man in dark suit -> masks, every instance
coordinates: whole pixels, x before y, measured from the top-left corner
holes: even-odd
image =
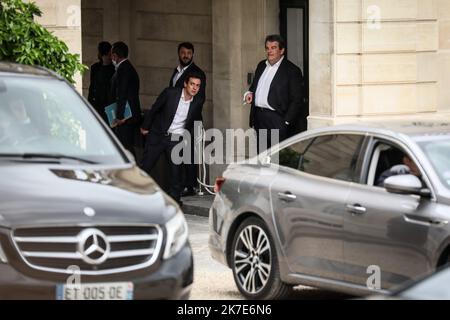
[[[179,66],[174,71],[169,83],[169,87],[183,88],[186,80],[186,76],[191,73],[197,73],[201,78],[201,86],[198,94],[202,107],[206,98],[206,74],[193,62],[194,52],[194,47],[192,43],[188,42],[185,42],[178,45]],[[195,152],[195,138],[192,134],[191,151],[192,158],[190,164],[185,164],[184,169],[184,190],[182,195],[185,196],[195,195],[195,187],[197,183],[197,179],[198,165],[196,165],[194,160]]]
[[[278,35],[271,35],[266,38],[265,44],[267,59],[259,63],[255,73],[255,78],[249,90],[245,95],[244,100],[251,105],[250,122],[250,127],[254,128],[257,132],[258,144],[258,151],[261,152],[261,148],[266,144],[268,149],[279,141],[272,141],[271,136],[273,130],[278,130],[280,142],[288,138],[289,127],[293,125],[296,121],[301,121],[302,131],[306,131],[306,123],[307,111],[304,105],[304,95],[303,76],[301,70],[284,56],[285,52],[285,43],[282,37]]]
[[[179,44],[178,49],[179,62],[179,66],[175,69],[173,73],[169,83],[169,87],[184,88],[185,81],[188,74],[195,73],[201,77],[201,87],[199,92],[198,97],[204,102],[206,98],[206,76],[204,72],[194,63],[193,58],[195,53],[193,44],[189,42],[186,42]]]
[[[128,59],[128,54],[129,50],[127,45],[122,42],[115,42],[112,47],[112,60],[115,67],[116,71],[112,79],[112,91],[114,99],[117,103],[116,122],[114,125],[115,132],[118,138],[125,148],[135,155],[134,148],[135,144],[134,141],[135,135],[142,119],[139,95],[139,91],[140,83],[138,73]],[[132,113],[132,117],[128,119],[124,119],[125,108],[128,101]]]
[[[105,122],[108,123],[107,117],[105,112],[105,108],[112,103],[111,90],[111,81],[115,72],[115,68],[111,59],[111,51],[112,45],[108,42],[100,42],[98,46],[98,57],[99,61],[91,66],[90,73],[90,82],[88,100]]]
[[[183,135],[186,130],[193,135],[195,121],[200,121],[201,117],[202,99],[198,96],[201,86],[201,76],[194,73],[190,73],[186,77],[184,88],[166,88],[160,95],[150,110],[146,113],[145,118],[141,127],[141,132],[146,138],[146,143],[141,168],[149,174],[157,162],[163,152],[169,160],[170,174],[170,186],[169,195],[181,205],[180,199],[182,190],[182,164],[172,158],[172,150],[180,143],[189,142],[183,140]]]

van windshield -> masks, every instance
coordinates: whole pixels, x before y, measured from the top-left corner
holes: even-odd
[[[60,80],[40,77],[8,76],[0,76],[0,158],[15,156],[31,159],[31,155],[47,157],[51,156],[62,159],[81,159],[87,163],[112,164],[125,164],[125,159],[105,129],[84,102],[68,84]]]

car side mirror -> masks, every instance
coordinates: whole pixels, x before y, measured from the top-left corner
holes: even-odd
[[[388,192],[396,194],[411,195],[417,195],[423,197],[430,197],[432,192],[428,189],[423,187],[421,180],[416,176],[409,174],[407,175],[398,175],[387,178],[384,183],[384,186]]]
[[[268,155],[264,155],[266,156],[259,156],[258,161],[259,159],[259,164],[262,166],[270,166],[271,162],[271,157]]]

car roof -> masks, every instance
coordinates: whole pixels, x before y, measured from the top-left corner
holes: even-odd
[[[32,66],[20,64],[9,62],[0,61],[0,74],[14,74],[27,75],[38,76],[51,77],[56,78],[62,80],[63,78],[54,72],[43,67],[39,66]]]
[[[422,136],[427,136],[450,135],[450,123],[442,121],[384,121],[382,122],[365,122],[350,124],[333,126],[331,127],[319,129],[319,131],[330,131],[361,132],[370,134],[395,135],[401,134],[409,136],[412,138]]]

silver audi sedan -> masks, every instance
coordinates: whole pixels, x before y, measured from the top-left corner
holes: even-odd
[[[209,246],[213,257],[231,268],[238,289],[248,299],[277,299],[286,297],[297,284],[361,295],[387,292],[390,288],[432,272],[450,261],[450,124],[435,122],[397,122],[395,123],[346,125],[313,130],[296,136],[244,163],[232,164],[216,182],[217,195],[210,210],[210,231]]]

